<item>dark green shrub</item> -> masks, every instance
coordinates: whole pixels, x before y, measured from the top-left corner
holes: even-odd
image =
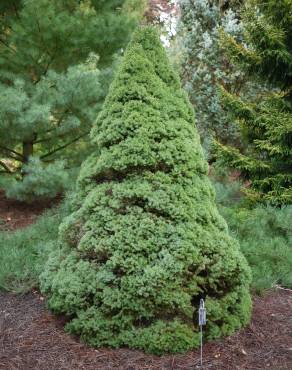
[[[216,209],[214,192],[207,176],[207,164],[204,159],[198,135],[195,128],[193,111],[176,75],[170,66],[156,31],[151,28],[143,28],[136,33],[130,45],[95,126],[92,131],[92,140],[96,147],[95,153],[84,162],[79,178],[73,206],[76,210],[61,223],[59,243],[60,249],[52,255],[41,278],[41,289],[48,297],[49,307],[56,312],[68,314],[71,320],[67,325],[68,330],[81,336],[82,340],[94,346],[128,346],[159,354],[166,352],[182,352],[197,346],[199,341],[198,328],[196,324],[198,303],[201,297],[205,298],[208,311],[207,339],[228,335],[249,321],[251,302],[249,293],[250,271],[236,241],[229,236],[226,223]]]

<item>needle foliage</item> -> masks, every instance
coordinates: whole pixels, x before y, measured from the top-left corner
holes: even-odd
[[[146,26],[136,32],[127,50],[122,64],[91,134],[96,150],[82,165],[73,206],[73,213],[63,221],[60,228],[59,249],[51,255],[41,279],[41,289],[48,297],[48,304],[53,311],[66,314],[70,319],[66,327],[70,332],[80,335],[83,341],[97,347],[101,346],[138,348],[156,354],[186,351],[199,345],[199,329],[197,325],[197,311],[200,298],[205,298],[208,312],[207,338],[211,339],[230,334],[247,323],[250,316],[251,302],[249,292],[250,270],[235,240],[229,235],[226,223],[217,211],[214,191],[207,176],[208,167],[204,157],[194,122],[194,113],[185,93],[181,88],[179,79],[170,64],[155,29]]]
[[[292,28],[292,5],[290,0],[249,0],[247,4],[243,17],[246,33],[246,44],[239,43],[233,38],[226,34],[222,34],[222,43],[229,60],[234,63],[248,76],[266,87],[250,100],[228,92],[222,87],[222,102],[225,108],[241,128],[246,147],[243,151],[231,146],[217,145],[219,157],[230,167],[240,170],[241,174],[251,182],[251,187],[245,191],[252,202],[267,203],[278,206],[292,204],[292,50],[291,46]]]
[[[2,0],[0,7],[0,173],[17,179],[20,183],[13,184],[7,191],[8,196],[22,200],[29,200],[54,197],[56,193],[66,188],[67,181],[64,177],[64,171],[81,163],[88,151],[88,137],[93,122],[102,105],[109,83],[113,58],[127,43],[135,22],[133,11],[136,1],[118,0],[91,0],[87,1],[65,0],[21,0],[15,1]],[[41,180],[50,177],[50,192]]]

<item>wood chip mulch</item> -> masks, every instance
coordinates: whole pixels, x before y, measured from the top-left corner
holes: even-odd
[[[7,199],[3,190],[0,188],[0,231],[9,231],[14,230],[25,227],[33,223],[39,215],[41,215],[44,211],[57,205],[60,201],[61,197],[50,200],[39,202],[35,202],[32,204],[30,204],[12,199]]]
[[[78,370],[177,370],[205,369],[222,370],[292,370],[292,292],[287,290],[268,291],[263,297],[254,296],[253,318],[249,326],[224,340],[206,344],[204,348],[204,362],[203,367],[199,367],[199,350],[180,355],[170,355],[159,357],[146,354],[140,351],[125,349],[94,349],[88,347],[64,332],[62,320],[57,318],[46,310],[44,298],[35,292],[24,295],[15,295],[7,293],[0,293],[0,370],[7,370]]]

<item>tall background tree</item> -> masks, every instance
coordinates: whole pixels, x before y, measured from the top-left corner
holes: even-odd
[[[64,184],[64,166],[69,167],[77,160],[85,146],[89,131],[104,98],[110,79],[113,58],[127,42],[134,25],[137,7],[141,7],[141,2],[130,0],[110,0],[106,1],[96,0],[85,1],[69,0],[20,0],[18,1],[2,1],[0,7],[0,166],[5,173],[21,172],[22,181],[11,187],[8,193],[22,199],[28,199],[37,196],[53,196]],[[46,181],[53,173],[55,182],[51,178],[50,191],[42,188]]]
[[[242,26],[239,19],[238,4],[237,2],[211,0],[179,0],[181,12],[181,25],[180,29],[181,33],[183,48],[182,67],[182,74],[184,86],[188,93],[195,108],[197,124],[203,146],[207,154],[210,152],[211,144],[214,137],[219,138],[224,142],[240,142],[239,133],[237,127],[223,109],[220,100],[217,83],[225,84],[224,85],[228,91],[236,91],[242,88],[243,77],[239,70],[235,69],[228,61],[220,49],[220,31],[222,28],[229,34],[240,40],[242,37]]]
[[[235,39],[226,33],[222,35],[222,44],[230,62],[235,64],[247,75],[266,88],[257,93],[252,99],[229,92],[222,86],[222,102],[229,113],[238,123],[241,128],[246,149],[241,151],[237,148],[218,144],[217,147],[219,156],[228,167],[238,169],[245,178],[251,181],[251,186],[245,190],[250,200],[254,202],[262,202],[280,205],[292,203],[292,43],[292,3],[288,0],[250,0],[246,4],[243,20],[245,27],[245,44],[240,43]]]

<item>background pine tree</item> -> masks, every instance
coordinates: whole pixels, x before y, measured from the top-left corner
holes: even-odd
[[[230,94],[222,87],[222,101],[231,116],[236,119],[241,127],[246,146],[245,150],[241,151],[236,148],[217,144],[219,157],[230,167],[238,169],[245,178],[251,180],[251,188],[244,190],[253,202],[263,202],[277,205],[292,204],[292,198],[292,53],[291,44],[292,32],[291,1],[281,0],[270,0],[266,1],[258,0],[250,0],[247,4],[243,19],[246,31],[246,45],[239,43],[233,38],[225,34],[222,35],[222,44],[231,62],[235,63],[251,78],[264,87],[253,99],[241,98],[235,94]]]
[[[81,336],[82,340],[94,346],[128,346],[159,354],[166,352],[182,352],[197,346],[199,342],[199,332],[197,324],[197,311],[200,298],[205,297],[208,312],[207,339],[215,338],[229,334],[249,321],[251,302],[249,294],[250,271],[236,241],[229,236],[226,224],[216,209],[214,192],[207,176],[208,166],[204,159],[198,135],[195,128],[193,111],[186,95],[181,88],[179,80],[169,63],[156,31],[152,28],[146,27],[137,32],[128,48],[122,64],[91,135],[96,150],[83,164],[79,178],[72,213],[61,225],[59,241],[60,249],[50,257],[46,269],[41,277],[41,291],[48,295],[49,306],[53,311],[69,315],[70,321],[66,326],[67,330]]]
[[[9,1],[3,0],[0,7],[0,173],[16,174],[18,179],[24,181],[8,187],[8,194],[13,197],[28,200],[40,197],[52,197],[68,184],[68,177],[64,176],[64,168],[76,166],[84,156],[89,131],[104,99],[111,77],[111,69],[114,54],[119,52],[127,42],[136,20],[132,15],[136,0],[81,1],[71,0],[62,1],[54,0]],[[49,178],[50,186],[45,186]]]

